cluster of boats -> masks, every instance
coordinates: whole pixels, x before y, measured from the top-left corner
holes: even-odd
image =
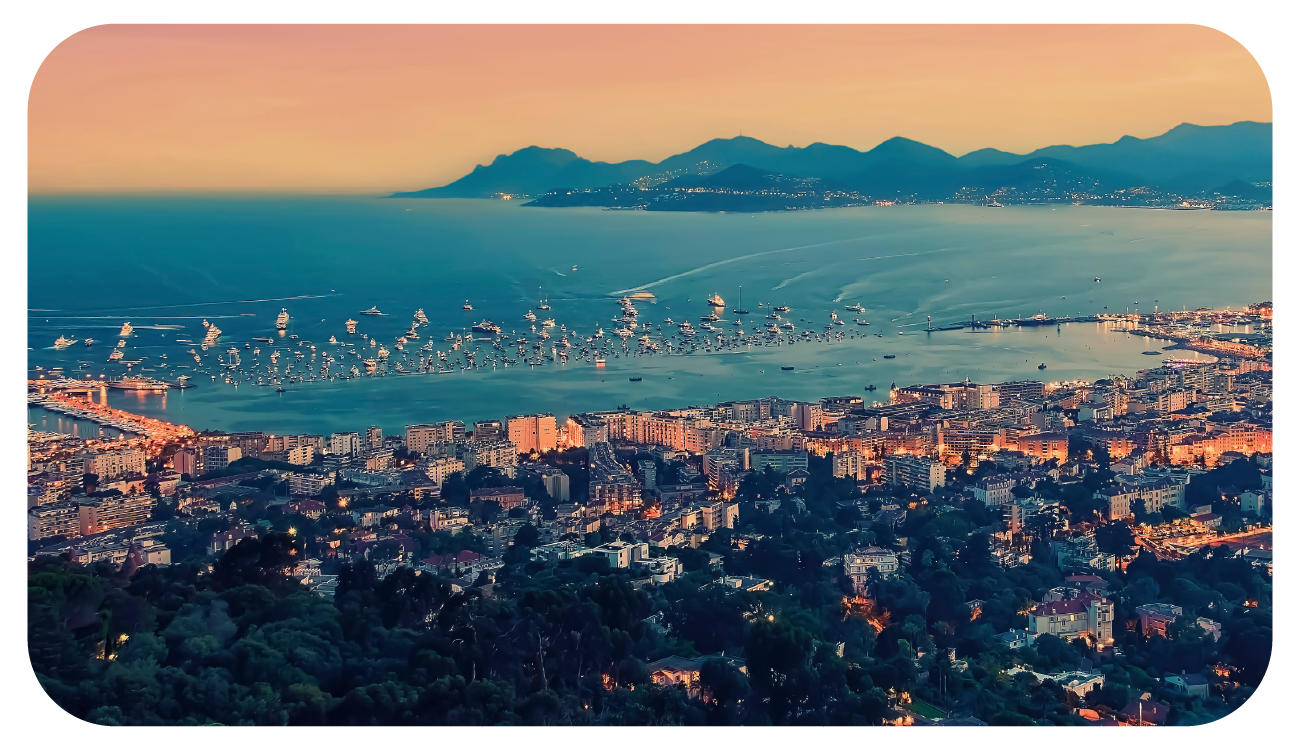
[[[716,293],[707,298],[709,312],[696,323],[666,318],[661,325],[643,321],[635,303],[654,297],[646,291],[616,300],[619,308],[609,335],[600,323],[587,335],[542,315],[552,309],[545,297],[522,315],[524,330],[511,329],[484,317],[466,330],[449,332],[439,348],[428,333],[429,319],[422,308],[415,311],[409,328],[389,344],[358,330],[358,320],[347,319],[342,341],[336,333],[319,345],[291,333],[280,347],[272,337],[253,337],[253,342],[266,345],[267,351],[253,343],[231,346],[213,358],[209,350],[220,347],[221,329],[206,319],[202,321],[204,336],[200,343],[181,337],[176,342],[193,346],[187,351],[194,365],[175,365],[171,371],[190,370],[190,377],[203,375],[226,384],[274,387],[281,392],[293,384],[352,379],[365,376],[435,374],[526,365],[534,368],[549,363],[564,364],[572,360],[603,366],[611,359],[667,354],[718,353],[759,346],[784,346],[798,343],[842,341],[847,337],[834,329],[845,324],[834,311],[819,333],[813,321],[802,321],[804,329],[782,316],[791,312],[789,306],[759,304],[760,312],[766,312],[766,322],[745,323],[743,303],[731,312],[737,315],[728,328],[721,315],[726,309],[723,299]],[[133,367],[145,359],[126,360],[123,353],[133,330],[127,322],[109,360]],[[274,322],[282,339],[292,318],[284,307]],[[360,316],[385,316],[376,306],[359,312]],[[846,305],[847,311],[866,312],[860,304]],[[172,367],[163,353],[157,369]],[[464,310],[474,309],[467,299]],[[145,367],[140,372],[157,372]]]

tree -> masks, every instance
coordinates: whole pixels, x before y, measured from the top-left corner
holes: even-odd
[[[766,706],[766,718],[773,724],[784,724],[789,722],[792,713],[805,704],[810,697],[806,692],[814,678],[811,672],[811,660],[814,650],[814,643],[811,634],[783,619],[774,619],[760,619],[751,626],[746,635],[745,649],[751,686],[758,698]]]
[[[1131,554],[1135,541],[1131,528],[1125,523],[1121,521],[1116,521],[1097,528],[1095,536],[1098,547],[1101,551],[1118,556],[1127,556]]]
[[[538,530],[530,523],[526,523],[518,529],[513,542],[515,546],[523,548],[531,548],[540,545],[540,538]]]

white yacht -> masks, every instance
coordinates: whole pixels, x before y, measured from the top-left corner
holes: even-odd
[[[470,304],[469,300],[466,300],[462,307],[463,310],[471,311],[475,308]]]
[[[114,349],[109,356],[109,361],[115,361],[120,360],[124,357],[122,351],[118,349]],[[196,361],[199,361],[198,357],[196,355]]]
[[[119,337],[125,337],[130,336],[134,329],[128,321],[127,322],[123,324],[119,333]]]
[[[428,325],[428,319],[425,313],[422,308],[416,310],[414,317],[417,322],[422,325]]]
[[[846,310],[855,312],[860,313],[864,313],[865,309],[859,304],[854,304],[852,305],[846,305],[845,308]]]
[[[532,312],[534,311],[528,310],[523,317],[528,321],[532,322],[537,320],[537,316]]]
[[[284,330],[287,328],[287,324],[289,320],[289,314],[287,313],[287,309],[283,308],[281,312],[276,319],[275,326],[277,330]]]
[[[356,329],[357,321],[349,318],[345,323],[346,331],[349,334],[356,334]]]
[[[715,291],[707,300],[707,304],[714,307],[725,307],[725,303],[721,297]]]
[[[76,342],[76,340],[72,338],[67,338],[61,335],[56,340],[54,347],[57,349],[64,349]]]
[[[359,315],[360,314],[365,315],[378,316],[384,314],[376,307],[372,306],[372,307],[366,310],[360,311]]]

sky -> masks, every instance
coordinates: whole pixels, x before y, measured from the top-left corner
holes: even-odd
[[[501,155],[530,145],[567,148],[591,160],[662,159],[716,137],[751,136],[779,146],[826,142],[866,150],[895,135],[918,140],[958,155],[987,146],[1021,154],[1048,145],[1111,142],[1123,136],[1154,137],[1183,122],[1210,125],[1272,120],[1271,96],[1263,73],[1247,49],[1219,31],[1200,26],[417,26],[94,26],[67,39],[50,53],[34,78],[29,103],[29,189],[32,193],[229,192],[377,193],[440,186]]]

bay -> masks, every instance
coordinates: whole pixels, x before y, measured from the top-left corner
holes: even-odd
[[[444,350],[443,337],[486,317],[520,334],[532,325],[521,316],[545,296],[553,309],[536,312],[585,335],[614,328],[618,297],[641,289],[655,294],[654,303],[638,303],[642,323],[674,330],[664,319],[697,321],[714,291],[735,308],[741,285],[751,327],[774,305],[789,305],[788,321],[819,332],[834,310],[849,323],[837,331],[865,335],[837,343],[803,343],[738,352],[610,358],[603,369],[584,362],[436,375],[377,377],[297,384],[281,395],[272,388],[207,381],[163,396],[111,391],[111,405],[203,429],[325,433],[377,424],[390,433],[409,423],[547,411],[558,415],[616,407],[659,408],[772,395],[800,399],[855,393],[881,400],[890,383],[1094,378],[1155,366],[1161,359],[1140,354],[1162,346],[1091,322],[1045,328],[924,332],[927,314],[938,325],[989,318],[1121,311],[1246,305],[1271,298],[1271,212],[1168,211],[1064,206],[986,207],[960,205],[898,206],[759,214],[706,214],[525,208],[514,202],[333,197],[33,197],[29,209],[29,368],[60,366],[69,374],[118,377],[126,368],[106,361],[123,321],[137,328],[126,349],[158,378],[192,362],[179,338],[201,341],[205,317],[224,331],[218,353],[253,338],[275,335],[273,322],[282,307],[292,315],[289,332],[322,348],[331,334],[347,341],[343,322],[350,317],[390,348],[421,307],[431,322],[420,334]],[[57,351],[51,345],[59,335],[98,341]],[[357,315],[373,305],[388,313],[383,317]],[[286,337],[275,344],[288,352],[297,342]],[[865,314],[843,309],[861,303]]]

